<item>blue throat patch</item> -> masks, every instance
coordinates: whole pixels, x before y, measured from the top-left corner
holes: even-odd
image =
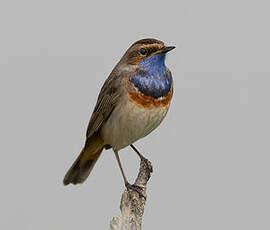
[[[172,78],[170,73],[166,71],[165,60],[165,54],[161,53],[160,54],[156,54],[151,56],[147,58],[141,62],[139,64],[140,69],[137,71],[135,75],[130,78],[130,82],[132,82],[135,87],[142,93],[146,95],[151,96],[156,99],[160,97],[166,96],[170,90],[172,82]]]

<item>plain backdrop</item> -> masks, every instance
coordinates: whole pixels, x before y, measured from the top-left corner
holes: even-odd
[[[124,188],[122,178],[112,151],[105,151],[86,183],[80,186],[62,186],[62,178],[83,146],[88,122],[102,84],[127,48],[136,40],[149,37],[160,39],[169,45],[176,45],[176,49],[168,54],[166,62],[174,75],[175,93],[168,115],[160,127],[147,137],[137,142],[136,146],[153,162],[154,172],[148,186],[148,196],[143,223],[144,229],[225,230],[255,229],[270,230],[270,141],[269,101],[270,97],[270,34],[269,30],[270,4],[269,0],[206,0],[148,1],[38,0],[0,0],[0,133],[0,229],[41,230],[66,229],[108,229],[110,220],[119,214],[120,195]],[[132,183],[138,171],[139,160],[129,147],[119,153],[129,179]]]

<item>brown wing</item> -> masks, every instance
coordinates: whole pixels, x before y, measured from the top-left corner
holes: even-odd
[[[105,82],[99,94],[96,105],[95,107],[89,123],[88,125],[86,137],[89,138],[95,133],[99,131],[102,126],[103,123],[107,120],[114,109],[120,96],[120,84],[121,80],[120,76],[118,76],[113,71]]]

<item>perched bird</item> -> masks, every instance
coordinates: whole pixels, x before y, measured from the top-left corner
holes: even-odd
[[[125,175],[119,158],[118,151],[130,145],[141,158],[143,157],[134,146],[133,143],[139,139],[144,137],[157,128],[167,114],[173,93],[173,79],[170,71],[165,65],[165,57],[167,52],[175,48],[174,46],[165,46],[163,42],[155,39],[143,39],[132,44],[115,67],[105,82],[100,92],[88,126],[85,145],[78,157],[66,174],[63,181],[64,185],[82,183],[86,180],[98,159],[104,149],[112,148],[114,152],[120,168],[125,184],[127,188],[132,187],[128,182]]]

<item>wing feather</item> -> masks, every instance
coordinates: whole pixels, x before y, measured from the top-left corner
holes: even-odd
[[[114,72],[113,71],[105,82],[102,88],[98,97],[97,102],[90,120],[88,125],[86,137],[89,138],[95,133],[99,131],[105,121],[107,120],[114,109],[121,94],[121,86],[120,88],[121,78]]]

